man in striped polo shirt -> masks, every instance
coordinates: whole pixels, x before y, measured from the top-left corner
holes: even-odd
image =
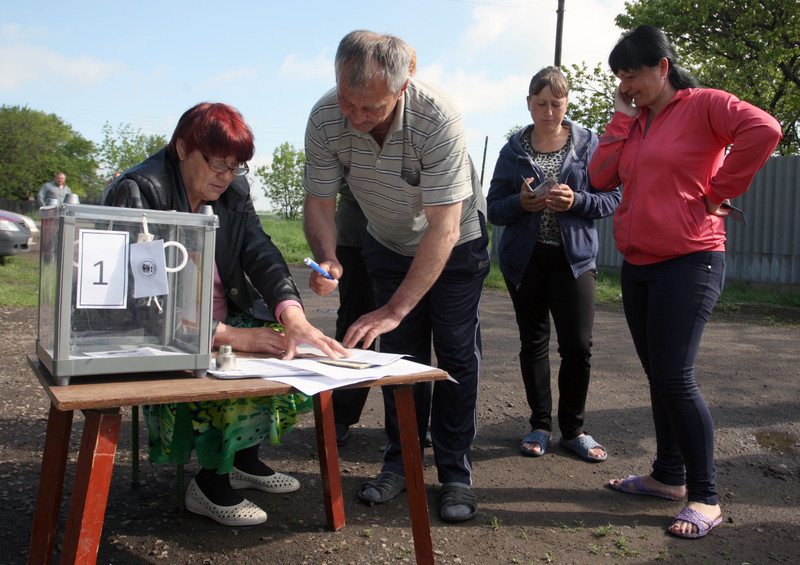
[[[476,172],[467,153],[461,116],[449,98],[436,88],[409,76],[410,49],[401,38],[357,30],[345,36],[338,47],[335,64],[337,86],[324,95],[312,109],[306,130],[305,151],[306,155],[304,223],[307,239],[320,265],[338,279],[343,269],[336,256],[335,198],[342,183],[347,183],[367,218],[369,231],[362,253],[374,290],[377,309],[359,318],[346,332],[343,342],[349,348],[362,341],[365,348],[379,336],[381,351],[409,354],[419,363],[430,364],[432,339],[438,365],[458,382],[437,381],[431,398],[430,382],[414,387],[421,450],[430,416],[434,455],[442,488],[438,514],[445,521],[464,521],[475,517],[478,502],[469,487],[472,482],[471,445],[476,432],[476,406],[480,358],[479,302],[484,279],[489,271],[484,195]],[[388,442],[381,474],[361,487],[359,498],[370,505],[389,501],[406,488],[393,393],[388,388],[383,391]],[[335,290],[336,282],[312,273],[311,287],[320,295]]]

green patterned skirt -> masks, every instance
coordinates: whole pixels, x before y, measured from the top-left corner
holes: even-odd
[[[313,399],[307,395],[295,393],[286,395],[143,406],[143,418],[147,426],[150,462],[154,464],[170,463],[176,465],[189,463],[192,451],[196,451],[199,464],[206,469],[216,469],[220,473],[228,473],[232,469],[235,453],[269,439],[271,444],[279,445],[281,435],[290,430],[298,420],[298,414],[310,412],[313,408]],[[263,325],[277,329],[282,329],[280,325],[266,323],[239,315],[228,317],[226,323],[240,327],[255,327]]]

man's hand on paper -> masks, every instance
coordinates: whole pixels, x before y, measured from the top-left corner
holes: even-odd
[[[354,348],[360,342],[362,342],[362,349],[367,349],[378,336],[393,330],[398,326],[402,319],[397,317],[388,306],[384,306],[376,310],[364,315],[354,322],[347,331],[343,340],[343,344],[347,347]]]

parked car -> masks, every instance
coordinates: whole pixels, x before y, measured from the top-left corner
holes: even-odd
[[[0,210],[0,264],[3,264],[6,256],[15,255],[21,253],[29,252],[33,243],[33,235],[24,216],[4,210]],[[34,220],[27,218],[32,222]]]
[[[40,231],[35,220],[29,216],[20,214],[15,214],[24,220],[31,233],[32,237],[31,244],[35,244],[38,240],[40,235]]]

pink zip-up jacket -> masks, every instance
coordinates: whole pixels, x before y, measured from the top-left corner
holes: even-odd
[[[705,197],[717,205],[747,191],[756,172],[765,164],[782,137],[780,124],[768,113],[721,90],[690,88],[680,90],[655,118],[645,136],[644,129],[650,108],[642,108],[635,118],[615,112],[589,165],[590,182],[596,189],[609,190],[622,185],[622,200],[614,214],[614,235],[617,248],[629,263],[640,265],[655,263],[699,251],[724,251],[726,238],[723,218],[709,213],[706,208]]]

